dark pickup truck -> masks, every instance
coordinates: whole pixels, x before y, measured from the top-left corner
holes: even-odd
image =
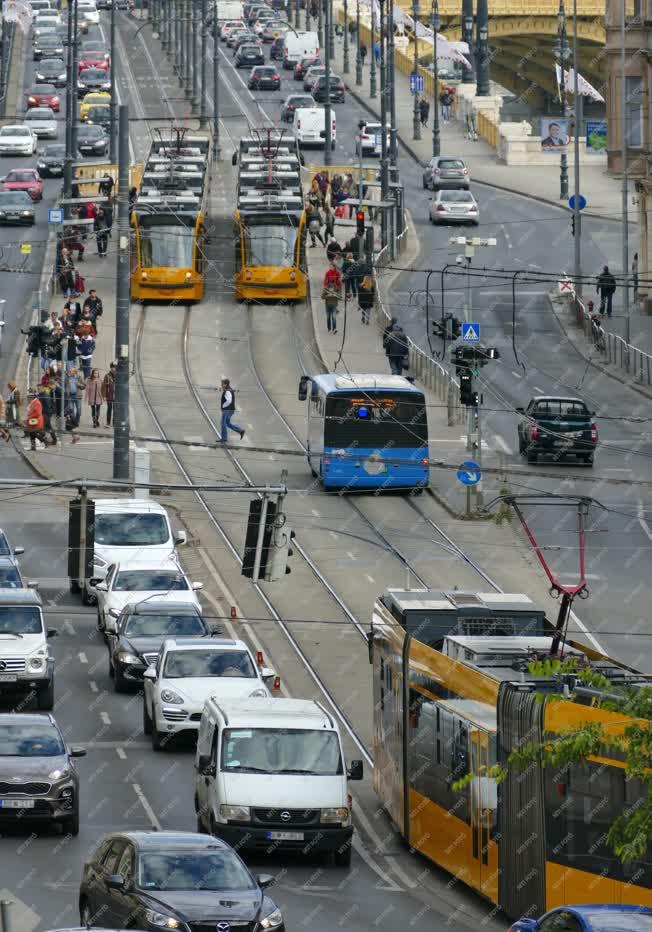
[[[590,411],[581,399],[551,396],[537,396],[531,400],[527,407],[515,409],[523,416],[518,426],[519,453],[527,456],[527,463],[536,463],[540,454],[549,455],[559,460],[568,455],[574,456],[588,465],[592,465],[598,438],[596,426],[593,421],[594,412]]]

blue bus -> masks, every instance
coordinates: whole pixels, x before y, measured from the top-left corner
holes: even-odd
[[[341,375],[331,373],[302,377],[299,386],[299,401],[308,399],[308,426],[307,455],[312,474],[319,477],[325,489],[409,489],[426,487],[429,481],[427,409],[423,393],[404,377],[393,375]]]

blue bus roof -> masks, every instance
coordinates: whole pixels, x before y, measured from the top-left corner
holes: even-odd
[[[333,373],[310,376],[313,383],[328,394],[340,392],[348,392],[358,390],[369,391],[373,390],[384,391],[403,391],[422,395],[424,393],[412,383],[402,376],[386,374],[356,374],[346,375]]]

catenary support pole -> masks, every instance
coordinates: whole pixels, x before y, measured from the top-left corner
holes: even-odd
[[[356,0],[356,75],[355,80],[356,86],[360,86],[362,83],[362,57],[360,51],[361,44],[360,31],[360,0]]]
[[[381,49],[380,72],[381,104],[381,201],[387,201],[389,190],[389,142],[387,133],[389,104],[389,90],[386,79],[387,71],[387,37],[386,0],[380,0],[380,43]],[[386,211],[381,210],[381,247],[386,247],[388,240],[388,227]]]
[[[343,14],[344,22],[343,49],[343,74],[350,74],[349,49],[349,29],[348,6],[348,0],[344,0]],[[306,9],[308,9],[308,5],[307,3]]]
[[[110,35],[110,132],[110,150],[109,159],[111,164],[115,165],[117,160],[116,137],[116,119],[117,111],[116,88],[116,25],[116,6],[117,0],[111,0]]]
[[[462,5],[462,40],[468,44],[469,50],[469,54],[468,59],[471,65],[471,69],[465,68],[463,73],[462,83],[475,83],[475,64],[473,34],[473,19],[474,15],[473,6],[473,0],[463,0]]]
[[[220,137],[220,107],[219,84],[219,44],[218,23],[216,11],[214,11],[212,20],[213,28],[212,32],[213,44],[213,160],[217,161],[221,158]]]
[[[73,84],[71,92],[72,103],[71,126],[71,149],[73,161],[77,158],[77,141],[78,137],[77,126],[77,98],[78,68],[80,44],[78,36],[79,32],[79,28],[78,5],[77,0],[73,0],[73,4],[71,12],[73,15],[73,29],[72,46],[73,50],[72,61],[72,66]]]
[[[477,0],[476,15],[477,41],[477,56],[476,69],[477,73],[476,84],[476,96],[480,97],[490,95],[488,33],[489,22],[488,5],[488,0]]]
[[[386,68],[386,74],[390,88],[390,119],[391,159],[393,179],[397,184],[399,180],[398,159],[398,135],[396,113],[396,90],[395,71],[396,67],[395,52],[394,0],[389,0],[388,15],[388,52]]]
[[[438,0],[433,0],[431,12],[431,27],[433,34],[433,84],[434,88],[433,111],[432,150],[433,157],[440,156],[440,143],[439,94],[438,63],[437,38],[441,25],[441,18],[439,12]]]
[[[566,84],[564,76],[568,54],[570,50],[568,46],[564,2],[560,0],[558,16],[558,47],[561,75],[561,112],[566,122],[568,113],[567,107]],[[561,148],[560,161],[560,199],[565,201],[568,197],[568,160],[566,147]]]
[[[199,105],[198,97],[199,95],[199,72],[197,59],[198,45],[198,38],[200,34],[199,17],[199,5],[200,0],[192,0],[192,32],[191,36],[192,62],[191,109],[195,114]]]
[[[192,6],[193,0],[185,0],[185,40],[186,44],[185,61],[185,69],[183,82],[185,95],[190,101],[192,95],[192,80],[191,71],[192,69],[193,39]]]
[[[73,70],[74,63],[73,59],[74,51],[73,46],[74,42],[73,33],[74,18],[72,8],[69,8],[67,31],[68,48],[67,57],[66,107],[65,138],[64,181],[63,187],[65,198],[71,198],[72,176],[72,162],[76,159],[72,149],[72,125],[77,106],[76,90],[77,84]],[[66,208],[66,215],[70,214],[70,208]]]
[[[329,39],[330,35],[330,22],[332,15],[332,0],[325,0],[325,41],[324,45],[325,89],[324,105],[325,119],[325,141],[324,164],[329,166],[332,161],[332,107],[330,99],[331,63],[331,47]]]
[[[201,17],[201,44],[200,83],[199,122],[201,129],[207,126],[208,94],[207,79],[207,56],[208,34],[208,0],[202,0]]]
[[[372,4],[370,16],[370,48],[369,52],[370,60],[370,98],[375,99],[377,95],[377,69],[375,52],[375,48],[377,40],[377,26],[375,9]]]
[[[414,43],[413,56],[413,78],[416,83],[419,74],[418,67],[418,48],[417,27],[419,12],[419,5],[418,0],[412,0],[412,16],[414,24],[414,30],[413,39]],[[413,90],[413,140],[421,140],[421,135],[420,115],[419,106],[419,96],[415,87]]]
[[[115,353],[117,364],[115,385],[113,471],[113,479],[129,479],[129,454],[130,436],[129,413],[129,326],[130,301],[129,194],[129,126],[127,105],[119,105],[118,196],[118,241],[116,283],[116,314]]]
[[[573,209],[575,234],[574,241],[574,286],[576,295],[581,299],[583,286],[582,279],[581,252],[581,236],[582,220],[580,206],[580,137],[583,132],[583,99],[579,93],[578,80],[579,59],[578,52],[577,0],[573,0],[573,69],[574,73],[573,86],[575,121],[574,144],[574,205]]]
[[[620,106],[621,129],[622,215],[622,245],[623,303],[624,329],[625,341],[629,348],[630,340],[630,324],[629,291],[628,278],[629,274],[628,223],[628,174],[627,151],[628,146],[627,125],[627,104],[628,100],[626,80],[626,52],[625,48],[626,20],[625,0],[621,0],[620,42],[621,85]],[[629,369],[629,352],[628,350],[627,368]]]

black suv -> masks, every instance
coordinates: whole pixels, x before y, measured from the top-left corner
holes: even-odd
[[[548,454],[558,460],[568,455],[573,455],[588,465],[593,465],[594,453],[598,439],[597,429],[593,420],[595,412],[591,411],[581,399],[570,397],[548,396],[537,396],[531,400],[527,408],[516,408],[523,417],[518,426],[519,452],[527,457],[527,462],[531,464],[536,463],[540,454]]]
[[[109,144],[109,140],[107,135],[102,127],[95,124],[81,124],[77,129],[77,144],[79,153],[83,156],[97,156],[104,157],[107,153]]]
[[[142,684],[144,671],[156,661],[159,650],[166,638],[176,639],[209,637],[222,632],[219,626],[209,626],[195,607],[186,603],[172,603],[141,602],[129,604],[121,613],[116,623],[116,632],[107,632],[107,643],[109,655],[109,676],[114,679],[115,692],[122,692],[131,686]]]
[[[79,895],[80,922],[88,928],[93,927],[95,918],[111,917],[112,923],[124,929],[127,925],[144,930],[159,930],[166,928],[206,930],[235,929],[241,930],[266,929],[285,932],[283,916],[273,900],[264,891],[274,880],[270,875],[253,876],[234,850],[219,839],[204,835],[173,831],[150,832],[132,831],[105,836],[84,866]]]
[[[61,825],[65,834],[77,835],[79,831],[79,779],[72,759],[85,756],[86,750],[79,747],[67,747],[62,734],[52,714],[0,713],[0,822],[32,822],[45,821]]]

